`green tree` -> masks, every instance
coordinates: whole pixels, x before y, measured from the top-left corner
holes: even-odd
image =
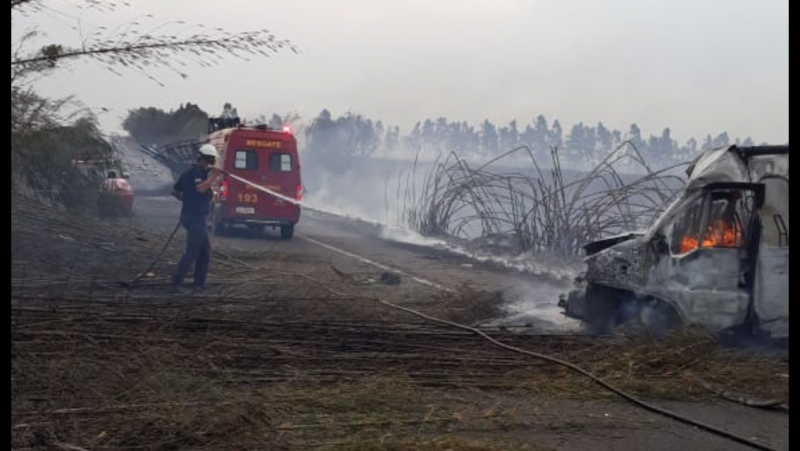
[[[153,107],[144,107],[130,111],[122,124],[123,128],[138,142],[145,145],[159,145],[183,140],[198,139],[207,131],[208,114],[196,105],[188,103],[175,110],[169,112]]]

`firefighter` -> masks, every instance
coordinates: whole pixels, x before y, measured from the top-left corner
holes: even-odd
[[[213,145],[205,144],[200,147],[198,157],[195,164],[180,176],[173,188],[172,195],[182,202],[182,206],[180,220],[187,233],[186,249],[172,277],[172,292],[177,293],[183,293],[183,280],[192,264],[195,264],[193,286],[195,292],[202,292],[205,287],[205,282],[210,260],[211,247],[206,225],[213,193],[212,186],[220,176],[220,169],[216,167],[217,151]]]

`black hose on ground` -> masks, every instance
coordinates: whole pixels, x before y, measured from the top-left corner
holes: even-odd
[[[610,384],[599,377],[572,363],[558,358],[505,344],[493,338],[484,332],[476,328],[430,316],[416,310],[384,301],[377,298],[366,297],[387,307],[408,313],[430,322],[436,323],[470,332],[501,348],[514,352],[530,356],[565,367],[590,379],[602,387],[637,406],[646,410],[672,419],[752,448],[764,451],[780,451],[765,444],[759,443],[742,436],[690,418],[646,402]],[[180,227],[179,221],[157,256],[148,268],[128,283],[121,283],[127,286],[134,286],[148,273],[152,270],[161,258]]]
[[[169,245],[174,238],[178,231],[181,226],[181,222],[179,220],[178,222],[155,258],[147,268],[129,282],[120,282],[121,285],[128,287],[132,287],[136,285],[149,273],[155,268],[156,264],[160,261]]]
[[[565,367],[590,379],[599,385],[635,405],[649,411],[698,428],[719,436],[753,448],[765,451],[778,451],[777,449],[736,434],[690,418],[646,402],[606,382],[601,378],[574,364],[548,355],[526,350],[505,344],[491,337],[484,332],[476,328],[437,318],[425,314],[418,311],[374,298],[370,298],[388,307],[406,312],[428,321],[467,331],[477,335],[498,347],[514,352],[527,355]]]

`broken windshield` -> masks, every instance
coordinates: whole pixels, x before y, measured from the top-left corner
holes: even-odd
[[[745,223],[741,218],[749,218],[752,210],[752,196],[746,195],[740,190],[731,190],[727,191],[714,191],[704,196],[694,199],[675,219],[672,224],[671,237],[671,251],[673,255],[682,255],[699,248],[740,248],[744,245]]]

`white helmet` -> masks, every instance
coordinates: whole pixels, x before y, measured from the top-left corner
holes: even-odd
[[[199,149],[199,153],[201,156],[210,157],[216,159],[217,157],[217,151],[214,145],[210,144],[206,143],[208,144],[203,144]]]

